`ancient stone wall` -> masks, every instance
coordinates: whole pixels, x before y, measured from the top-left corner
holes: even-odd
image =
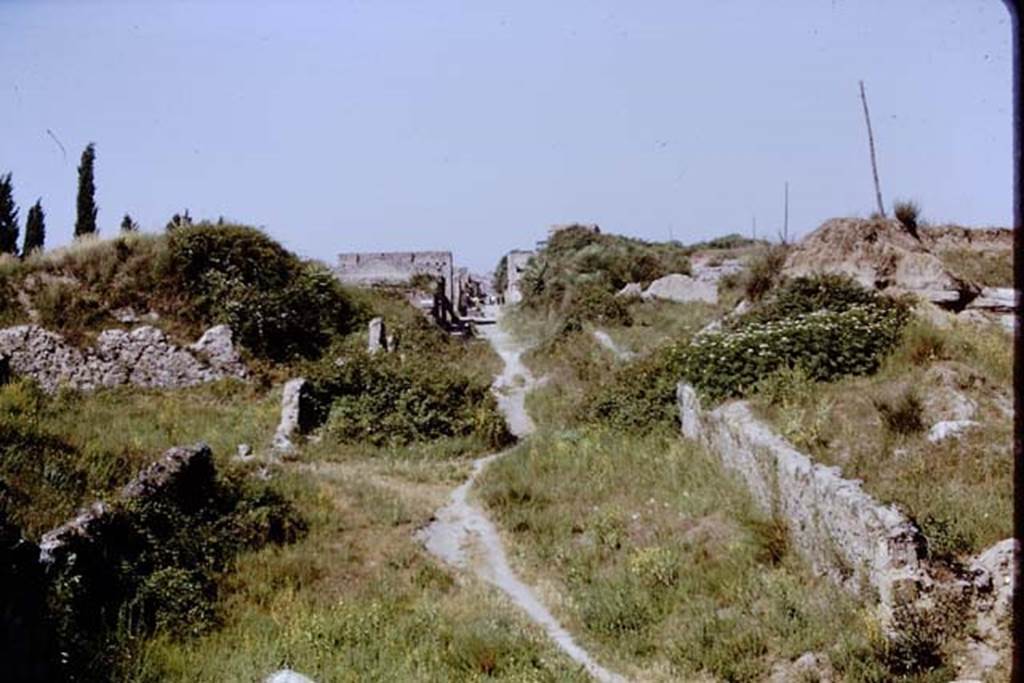
[[[693,387],[680,383],[677,394],[683,435],[703,442],[718,456],[726,467],[738,473],[746,483],[756,503],[765,514],[777,516],[785,522],[795,548],[815,569],[856,594],[868,585],[874,589],[884,610],[891,611],[906,584],[916,585],[928,580],[918,557],[922,541],[919,530],[892,506],[881,505],[862,490],[860,483],[842,478],[837,468],[816,464],[755,418],[744,401],[728,403],[712,411],[702,411]]]
[[[413,276],[423,274],[444,278],[447,298],[451,301],[457,301],[455,286],[455,274],[452,254],[448,251],[424,251],[422,252],[376,252],[342,253],[338,255],[337,265],[334,270],[337,277],[343,282],[355,285],[364,286],[375,284],[396,284],[409,281]]]
[[[529,261],[534,255],[534,251],[522,250],[514,250],[509,252],[506,259],[507,275],[507,285],[505,295],[505,302],[509,304],[518,303],[522,298],[522,293],[520,287],[520,283],[522,276],[525,271]]]
[[[67,343],[61,335],[48,331],[37,325],[21,325],[0,330],[0,357],[6,357],[13,374],[35,379],[45,391],[53,392],[62,385],[85,391],[127,384],[144,387],[179,388],[231,377],[245,378],[247,371],[232,343],[231,329],[222,325],[211,328],[195,343],[185,348],[174,345],[161,330],[150,326],[140,326],[130,331],[114,329],[101,332],[94,348],[81,349]]]

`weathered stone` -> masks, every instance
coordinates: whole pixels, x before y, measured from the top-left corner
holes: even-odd
[[[249,444],[243,443],[242,444],[238,444],[236,454],[236,459],[245,462],[251,460],[253,456],[252,448]]]
[[[309,399],[309,386],[307,380],[301,377],[289,380],[285,385],[283,391],[281,417],[273,439],[273,449],[282,454],[290,454],[295,448],[292,440],[295,435],[307,429],[311,421]]]
[[[982,310],[1001,313],[1012,313],[1016,311],[1017,307],[1016,291],[1012,288],[1000,288],[984,287],[978,296],[967,305],[967,309]]]
[[[164,388],[191,386],[228,377],[245,377],[245,367],[239,362],[213,365],[206,358],[171,343],[163,332],[151,326],[141,326],[131,330],[106,330],[100,334],[94,348],[81,350],[67,343],[62,336],[35,325],[22,325],[0,330],[0,353],[10,357],[12,372],[35,379],[45,391],[54,392],[61,384],[85,391],[125,384]]]
[[[957,438],[967,429],[978,425],[977,421],[969,420],[946,420],[935,423],[929,430],[927,436],[927,440],[932,443],[936,443],[949,438]]]
[[[205,444],[201,443],[191,447],[177,447],[169,449],[155,462],[143,470],[121,490],[121,499],[126,501],[166,494],[172,495],[187,506],[203,503],[205,489],[213,480],[215,473],[210,448]],[[99,542],[98,536],[106,526],[112,508],[98,500],[81,512],[73,519],[43,535],[39,545],[39,558],[42,565],[50,565],[62,561],[66,546],[74,544]]]
[[[368,353],[374,354],[382,350],[387,351],[386,331],[383,319],[379,317],[375,317],[370,321],[368,331]]]
[[[834,679],[834,670],[828,655],[823,653],[807,652],[802,655],[796,660],[792,662],[781,662],[774,665],[768,679],[769,683],[802,683],[806,681],[815,681],[819,683],[831,683]]]
[[[666,276],[652,282],[642,295],[643,299],[660,299],[678,302],[704,301],[710,303],[717,303],[718,299],[717,288],[713,283],[696,279],[687,275],[675,273]]]
[[[512,250],[506,256],[506,279],[505,302],[509,304],[515,304],[522,300],[521,281],[523,275],[526,271],[530,260],[534,255],[534,252],[525,250]]]
[[[629,298],[637,298],[642,296],[643,292],[643,288],[641,284],[636,282],[632,282],[625,285],[617,292],[615,296]]]
[[[783,273],[792,277],[824,272],[846,274],[865,286],[900,293],[912,293],[943,307],[960,310],[976,297],[981,288],[951,273],[937,256],[930,252],[923,243],[900,226],[895,220],[832,219],[800,241],[787,258]]]
[[[314,683],[313,680],[304,675],[289,669],[283,669],[271,674],[265,679],[264,683]]]
[[[224,324],[208,328],[196,342],[188,347],[194,354],[208,362],[212,368],[233,376],[243,377],[247,375],[247,371],[233,342],[233,333],[230,327]]]
[[[779,514],[786,523],[794,549],[813,567],[853,593],[860,593],[863,586],[870,586],[879,594],[882,620],[887,622],[897,601],[894,588],[912,581],[925,586],[931,580],[917,558],[921,536],[919,530],[894,507],[881,504],[862,490],[860,482],[844,479],[837,468],[814,463],[755,417],[746,403],[742,401],[727,403],[711,411],[704,411],[694,389],[682,382],[676,392],[684,436],[702,441],[718,456],[726,467],[738,473],[747,485],[756,504],[767,514]]]
[[[970,563],[969,568],[975,575],[975,585],[982,587],[976,601],[970,639],[967,645],[964,662],[958,667],[958,674],[963,678],[983,678],[985,673],[1007,659],[1012,651],[1012,643],[1010,623],[1013,613],[1013,595],[1015,587],[1014,561],[1018,550],[1016,540],[1011,538],[999,542],[979,554]]]

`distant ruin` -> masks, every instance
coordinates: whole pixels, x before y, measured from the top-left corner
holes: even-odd
[[[508,253],[506,260],[507,274],[507,282],[505,294],[505,303],[510,304],[514,304],[522,301],[522,293],[520,288],[520,284],[522,276],[525,271],[530,260],[534,255],[534,251],[524,250],[513,250]]]
[[[427,275],[444,280],[445,294],[449,301],[458,302],[458,295],[453,258],[451,251],[422,251],[420,252],[372,252],[340,253],[334,272],[338,278],[345,283],[361,286],[377,284],[397,284],[406,283],[416,275]]]

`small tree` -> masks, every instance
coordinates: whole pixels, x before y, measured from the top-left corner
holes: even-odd
[[[183,214],[174,214],[165,227],[166,231],[170,232],[178,228],[183,227],[191,226],[193,222],[188,210],[189,209],[185,209]]]
[[[13,197],[12,175],[9,173],[0,177],[0,253],[17,254],[17,240],[19,232],[18,223],[18,210]]]
[[[134,222],[130,215],[131,214],[126,213],[123,218],[121,224],[120,228],[123,233],[134,232],[138,231],[138,224]]]
[[[45,214],[41,205],[41,200],[38,200],[29,210],[27,215],[22,256],[26,257],[34,252],[43,250],[45,239]]]
[[[79,179],[77,201],[77,217],[74,231],[75,237],[94,234],[98,231],[96,222],[98,210],[95,201],[94,165],[95,159],[95,143],[89,143],[83,152],[78,170]]]

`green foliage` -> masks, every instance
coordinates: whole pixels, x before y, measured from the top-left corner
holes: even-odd
[[[841,312],[855,306],[888,306],[891,300],[862,286],[848,276],[835,274],[822,274],[795,278],[785,282],[751,310],[730,323],[731,328],[739,328],[751,323],[766,323],[822,310]]]
[[[139,227],[134,221],[131,217],[130,214],[126,213],[123,218],[120,226],[122,233],[131,232],[137,232]]]
[[[995,287],[1014,287],[1013,264],[1013,250],[1009,249],[993,252],[988,252],[970,248],[944,250],[939,255],[943,262],[950,271],[969,281],[982,286]]]
[[[765,245],[764,249],[749,260],[745,269],[739,277],[745,294],[748,299],[755,302],[759,300],[780,282],[788,250],[785,245]]]
[[[13,195],[12,175],[8,173],[0,176],[0,254],[17,254],[17,239],[19,234],[18,219],[18,210]]]
[[[961,521],[949,515],[928,515],[916,522],[927,540],[927,553],[930,560],[956,565],[960,559],[972,553],[977,545],[975,535],[971,529]]]
[[[894,203],[894,216],[909,233],[915,236],[917,235],[918,222],[920,213],[920,208],[918,204],[912,200],[896,200]]]
[[[33,253],[43,250],[45,241],[45,214],[41,205],[41,200],[37,200],[37,202],[30,208],[26,219],[26,223],[24,241],[22,251],[22,256],[28,256]]]
[[[628,326],[632,325],[632,317],[627,303],[599,284],[592,281],[583,284],[567,293],[568,303],[565,308],[567,312],[562,323],[562,333],[577,331],[581,330],[585,322],[592,322],[603,325]]]
[[[312,396],[318,422],[324,422],[327,436],[340,442],[362,442],[378,445],[399,445],[448,437],[476,436],[489,446],[500,447],[510,442],[511,438],[487,384],[473,380],[470,376],[432,360],[409,356],[404,360],[392,354],[371,355],[360,353],[345,359],[344,363],[324,362],[310,368],[306,375],[312,384]]]
[[[893,434],[903,436],[920,433],[924,430],[923,413],[923,405],[917,391],[912,387],[907,387],[899,396],[892,400],[885,398],[876,398],[873,403],[880,416],[887,431]]]
[[[677,243],[653,243],[626,237],[598,233],[582,225],[561,229],[551,237],[544,248],[533,258],[522,279],[523,303],[527,308],[552,312],[569,320],[574,326],[579,320],[624,319],[624,304],[611,303],[611,296],[626,284],[632,282],[648,283],[670,273],[690,273],[690,265],[686,249]]]
[[[230,325],[241,343],[256,355],[278,361],[318,357],[335,336],[351,330],[355,311],[337,280],[325,269],[303,262],[257,229],[240,226],[199,225],[178,228],[170,234],[167,279],[174,278],[189,295],[193,315],[203,320]]]
[[[77,215],[74,230],[75,237],[86,235],[94,235],[97,231],[97,218],[98,208],[95,202],[94,166],[95,162],[95,143],[89,143],[82,154],[78,172]]]
[[[508,263],[507,254],[502,256],[497,265],[494,272],[493,285],[496,292],[500,294],[506,291],[508,283]]]
[[[682,375],[712,402],[747,393],[763,378],[783,367],[799,365],[816,381],[828,381],[847,375],[869,374],[877,370],[883,357],[897,345],[908,314],[905,308],[895,305],[873,306],[856,305],[839,312],[824,310],[770,322],[749,324],[736,330],[706,334],[696,338],[683,355]]]

